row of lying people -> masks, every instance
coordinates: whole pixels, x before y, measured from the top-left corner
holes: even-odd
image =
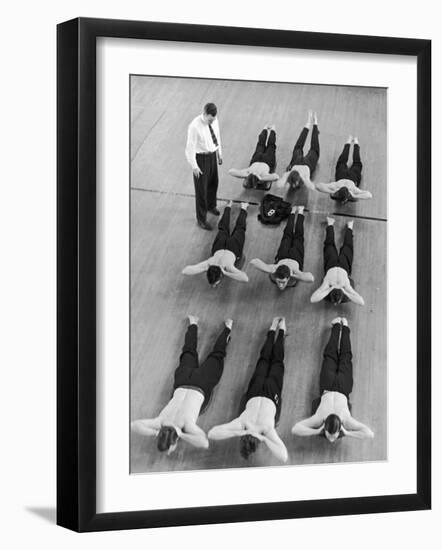
[[[343,204],[361,199],[371,199],[372,195],[369,191],[360,189],[362,170],[362,164],[360,154],[360,146],[357,137],[350,136],[345,144],[342,152],[338,159],[335,172],[335,181],[327,183],[313,183],[311,180],[319,159],[320,154],[318,122],[316,113],[309,112],[308,119],[294,147],[291,160],[285,172],[281,178],[274,171],[276,167],[276,132],[274,126],[266,126],[259,135],[257,145],[248,167],[243,169],[233,168],[229,170],[230,175],[244,179],[244,188],[258,188],[268,190],[274,181],[278,181],[277,187],[283,187],[288,183],[293,190],[303,185],[310,189],[329,194],[331,198]],[[311,145],[308,153],[304,156],[303,150],[310,128],[312,128]],[[353,145],[353,160],[351,166],[347,165],[352,143]]]
[[[232,202],[228,202],[218,226],[218,232],[212,246],[211,257],[197,264],[186,266],[181,272],[186,275],[195,275],[206,271],[208,283],[213,287],[217,287],[224,275],[237,281],[248,282],[248,275],[236,267],[242,260],[245,240],[248,203],[242,203],[234,229],[230,233],[230,217]],[[364,300],[353,288],[351,277],[353,258],[353,220],[347,222],[345,230],[343,244],[338,252],[335,243],[334,229],[335,219],[327,216],[327,226],[323,252],[324,264],[324,278],[322,284],[311,296],[311,303],[326,299],[337,305],[349,300],[360,305],[364,305]],[[268,264],[259,259],[252,259],[250,263],[258,269],[269,274],[270,279],[281,290],[295,286],[298,281],[313,282],[315,277],[310,273],[303,271],[304,257],[304,206],[293,206],[283,233],[282,239],[275,258],[275,263]]]
[[[288,461],[288,452],[276,429],[281,412],[284,371],[284,342],[286,335],[286,323],[283,317],[274,318],[267,333],[252,377],[239,405],[241,415],[225,424],[215,426],[206,434],[197,424],[198,417],[209,405],[213,391],[220,380],[224,369],[224,361],[233,323],[231,319],[226,320],[211,352],[200,366],[197,351],[198,317],[188,316],[189,322],[178,366],[175,371],[172,398],[155,418],[134,420],[131,425],[132,431],[143,436],[156,436],[158,450],[170,453],[175,450],[180,439],[197,447],[209,448],[209,439],[220,440],[236,437],[240,437],[240,455],[246,459],[255,452],[260,442],[264,443],[277,458],[284,462]],[[353,387],[353,372],[350,330],[346,318],[338,317],[332,321],[330,338],[325,348],[319,382],[319,398],[312,403],[313,415],[296,423],[291,431],[296,436],[324,436],[331,443],[344,436],[361,439],[374,437],[372,430],[352,417],[349,397]]]

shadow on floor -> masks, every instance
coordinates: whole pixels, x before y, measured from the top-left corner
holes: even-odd
[[[26,510],[31,513],[53,524],[57,523],[56,522],[56,508],[54,507],[26,507]]]

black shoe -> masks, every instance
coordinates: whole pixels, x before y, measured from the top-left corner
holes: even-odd
[[[202,228],[203,229],[210,231],[213,229],[212,226],[205,221],[200,221],[199,219],[197,222],[198,226]]]
[[[220,214],[220,211],[215,207],[211,209],[210,208],[209,212],[214,215],[217,216],[221,215]]]

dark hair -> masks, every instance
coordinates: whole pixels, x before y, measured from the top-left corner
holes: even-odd
[[[178,441],[178,435],[175,428],[167,426],[162,426],[158,434],[157,445],[158,450],[162,452],[166,451]]]
[[[259,179],[256,175],[252,174],[249,174],[246,179],[248,187],[255,188],[259,181]]]
[[[240,438],[240,454],[244,459],[248,459],[250,455],[255,452],[260,442],[257,438],[251,435],[247,434]]]
[[[304,183],[298,171],[294,170],[289,174],[288,178],[288,182],[292,185],[296,187],[300,186]]]
[[[351,193],[350,192],[346,186],[342,186],[338,191],[333,194],[333,198],[340,201],[343,204],[347,203],[351,197]]]
[[[324,425],[324,430],[331,435],[333,435],[339,432],[340,432],[342,424],[341,419],[335,414],[330,414],[326,419]]]
[[[210,115],[214,117],[216,117],[217,113],[217,108],[215,104],[213,103],[207,103],[204,107],[204,112],[206,115]]]
[[[275,277],[280,280],[284,279],[284,280],[289,278],[290,276],[290,270],[288,266],[286,265],[279,265],[276,270],[275,273]]]
[[[344,293],[343,293],[342,289],[334,289],[330,292],[329,296],[330,300],[333,305],[339,305],[342,301],[344,297]]]
[[[220,267],[215,265],[210,265],[207,271],[207,279],[210,285],[212,285],[221,280],[223,274]]]

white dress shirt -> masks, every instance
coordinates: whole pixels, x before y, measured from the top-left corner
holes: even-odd
[[[214,143],[210,131],[208,123],[204,120],[203,115],[199,115],[193,119],[188,128],[187,142],[185,152],[186,158],[192,169],[197,169],[196,154],[199,153],[210,153],[218,150],[219,155],[221,155],[221,143],[218,119],[215,119],[211,125],[218,142],[218,147]]]

